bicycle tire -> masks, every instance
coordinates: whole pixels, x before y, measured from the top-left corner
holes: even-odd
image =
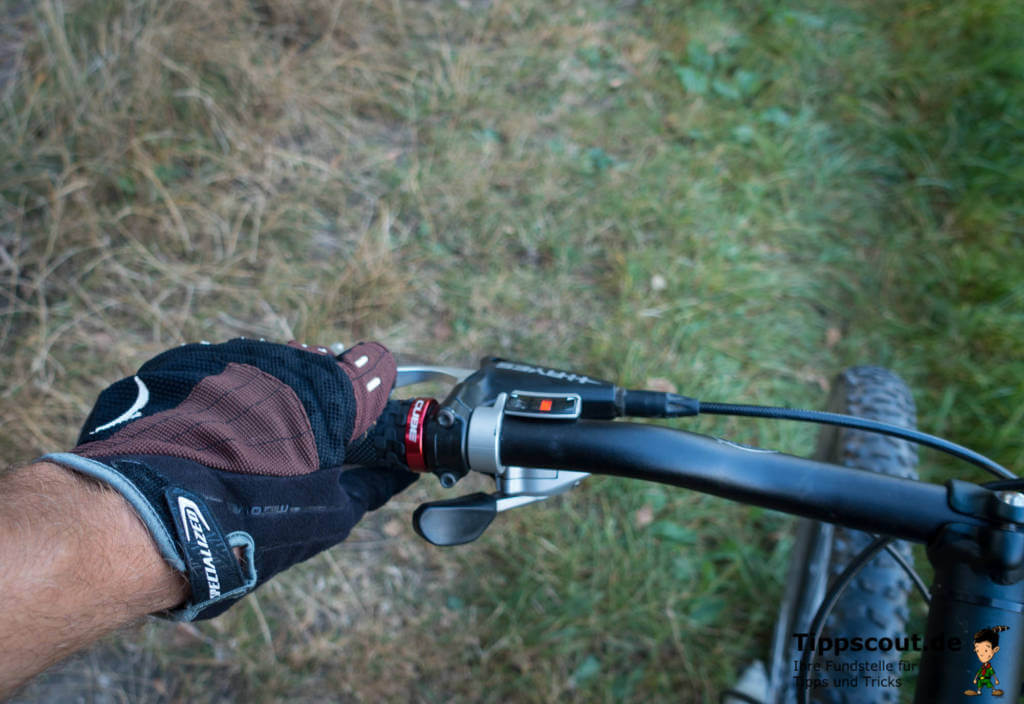
[[[862,532],[809,520],[800,521],[792,564],[773,647],[771,702],[795,703],[797,680],[793,664],[801,656],[792,634],[806,632],[828,585],[874,537]],[[836,638],[904,637],[909,614],[907,603],[913,582],[893,558],[883,552],[870,561],[854,578],[826,622],[822,636]],[[916,427],[916,412],[911,392],[901,378],[885,368],[864,366],[849,368],[835,378],[826,409],[912,428]],[[917,448],[911,443],[875,433],[827,425],[819,432],[815,458],[826,462],[916,480]],[[863,650],[824,655],[833,669],[809,677],[825,679],[829,686],[812,688],[810,700],[822,704],[887,704],[899,700],[899,687],[871,686],[862,676],[886,676],[887,672],[861,672],[861,666],[891,663],[895,669],[901,653],[894,648],[888,652]],[[893,546],[908,562],[912,562],[911,546],[903,541],[894,541]],[[855,678],[859,686],[832,686],[841,678]]]

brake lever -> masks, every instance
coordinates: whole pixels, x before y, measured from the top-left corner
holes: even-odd
[[[410,365],[397,367],[396,388],[422,382],[436,380],[452,379],[458,383],[473,374],[475,370],[452,367],[444,367],[428,365]]]

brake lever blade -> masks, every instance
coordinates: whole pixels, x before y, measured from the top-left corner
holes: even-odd
[[[453,379],[457,382],[461,382],[476,371],[473,370],[451,367],[443,367],[427,365],[410,365],[397,367],[396,388],[426,381],[446,379]]]

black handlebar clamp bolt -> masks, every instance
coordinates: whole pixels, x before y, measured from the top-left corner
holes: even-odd
[[[437,418],[438,424],[443,428],[449,428],[454,425],[456,418],[454,412],[447,408],[442,408],[438,413]]]

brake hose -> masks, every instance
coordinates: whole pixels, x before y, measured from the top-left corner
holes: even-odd
[[[1016,475],[998,463],[970,449],[935,436],[912,429],[849,415],[827,412],[767,406],[703,402],[698,403],[698,413],[709,414],[784,419],[818,423],[846,427],[884,434],[913,442],[945,452],[976,465],[997,476],[1009,479],[1017,479]]]

